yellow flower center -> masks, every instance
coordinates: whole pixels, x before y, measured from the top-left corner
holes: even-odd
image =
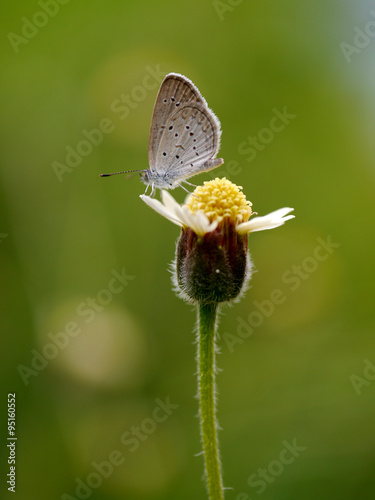
[[[252,213],[251,209],[252,203],[248,201],[242,191],[242,187],[235,184],[224,178],[221,179],[217,178],[211,181],[205,181],[203,186],[198,186],[192,194],[188,198],[186,204],[190,210],[194,213],[199,211],[203,211],[211,222],[218,219],[221,220],[227,217],[234,223],[246,222]]]

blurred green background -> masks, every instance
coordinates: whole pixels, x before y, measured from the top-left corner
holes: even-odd
[[[195,177],[196,184],[220,174],[240,185],[260,216],[283,206],[294,206],[296,218],[277,230],[249,235],[249,246],[256,269],[247,296],[222,314],[218,383],[221,450],[227,499],[374,499],[375,492],[374,209],[375,18],[373,1],[276,1],[104,2],[94,1],[61,3],[28,1],[10,2],[2,6],[1,81],[0,259],[1,273],[1,396],[3,436],[1,450],[2,498],[11,498],[3,479],[8,471],[6,440],[7,393],[17,393],[17,499],[90,498],[94,500],[177,500],[206,499],[197,415],[194,342],[195,310],[174,296],[168,271],[179,230],[139,201],[144,188],[137,177],[128,181],[124,175],[101,180],[99,173],[146,167],[149,126],[155,97],[163,76],[172,71],[187,75],[198,87],[221,121],[223,132],[220,155],[226,163],[215,172]],[[251,336],[231,346],[224,340],[238,335],[239,325],[278,288],[286,299],[255,328]],[[276,110],[296,116],[272,137],[267,131]],[[277,465],[286,441],[304,448],[290,464]],[[81,141],[103,122],[112,129],[88,149]],[[175,406],[163,423],[154,420],[156,406],[169,400]],[[249,135],[258,138],[258,154],[244,152]],[[66,156],[78,146],[84,154],[69,167]],[[54,337],[64,348],[47,348],[47,362],[38,357]],[[335,246],[329,254],[316,248],[330,237]],[[262,486],[252,484],[263,467],[269,472]],[[125,274],[125,286],[113,281],[116,272]],[[186,193],[179,188],[171,193],[182,203]],[[63,330],[76,330],[64,345]],[[102,466],[102,476],[95,475],[95,463]],[[110,457],[122,464],[104,466]],[[315,252],[328,257],[318,262]]]

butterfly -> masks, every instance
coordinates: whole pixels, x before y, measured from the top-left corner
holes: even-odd
[[[146,192],[151,185],[151,197],[154,193],[156,188],[163,189],[173,189],[179,186],[183,187],[182,182],[190,184],[187,179],[197,174],[211,170],[223,164],[224,160],[216,157],[220,146],[221,130],[220,122],[214,113],[209,109],[205,100],[195,85],[185,76],[175,73],[169,73],[162,82],[154,106],[150,129],[148,153],[149,169],[127,171],[115,173],[140,172],[141,180],[147,185]],[[115,174],[101,174],[101,176],[107,176]]]

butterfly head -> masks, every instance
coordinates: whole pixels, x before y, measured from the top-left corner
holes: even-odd
[[[149,175],[149,171],[148,169],[140,172],[140,177],[142,182],[147,185],[150,184]]]

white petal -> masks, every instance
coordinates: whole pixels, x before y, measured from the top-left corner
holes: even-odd
[[[180,207],[179,203],[175,200],[171,194],[165,190],[161,190],[161,195],[162,201],[165,206],[170,212],[175,213],[175,211],[176,207]]]
[[[294,208],[285,207],[283,208],[282,208],[272,212],[265,216],[263,217],[269,217],[274,219],[278,219],[286,215],[294,210]]]
[[[172,222],[182,227],[183,225],[176,215],[159,201],[155,199],[145,195],[140,195],[140,198],[150,207],[158,213],[166,218]]]
[[[202,236],[207,233],[213,231],[218,226],[218,221],[214,221],[210,224],[209,220],[203,211],[200,211],[191,215],[194,217],[190,220],[192,221],[191,227],[198,236]]]
[[[154,198],[148,196],[142,195],[140,197],[145,203],[157,212],[172,222],[182,227],[190,227],[197,235],[202,236],[206,233],[216,229],[218,222],[216,221],[210,223],[206,215],[202,212],[192,213],[187,206],[180,206],[168,192],[162,189],[161,195],[162,199],[162,203]]]
[[[176,217],[186,226],[190,226],[191,222],[191,218],[190,216],[194,215],[188,210],[184,210],[184,207],[182,207],[179,205],[175,207],[175,209]]]
[[[270,229],[278,227],[284,224],[288,220],[294,218],[294,215],[285,216],[289,213],[295,209],[286,207],[275,211],[265,216],[261,217],[257,217],[247,222],[242,223],[237,226],[237,232],[240,234],[244,234],[252,232]]]

